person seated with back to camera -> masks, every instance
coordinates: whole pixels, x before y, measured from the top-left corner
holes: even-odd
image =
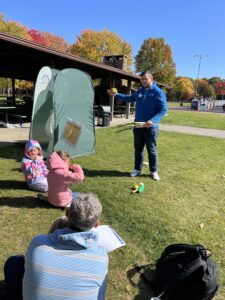
[[[71,164],[71,158],[70,154],[64,151],[58,151],[50,154],[48,158],[46,163],[49,171],[47,178],[48,182],[48,195],[39,194],[38,197],[40,200],[44,200],[53,206],[58,207],[64,207],[69,206],[71,202],[73,197],[77,196],[78,194],[77,192],[73,192],[69,189],[69,185],[73,183],[78,183],[84,180],[84,173],[80,165],[76,164]]]
[[[105,249],[98,244],[98,234],[91,229],[99,225],[99,220],[102,210],[102,206],[96,195],[91,193],[80,193],[72,202],[67,209],[67,218],[64,225],[55,222],[55,227],[49,228],[52,233],[37,236],[32,239],[25,256],[25,266],[24,263],[24,256],[13,256],[9,257],[5,264],[4,269],[6,288],[8,300],[16,299],[31,300],[31,299],[40,300],[46,299],[51,300],[59,299],[72,300],[105,300],[106,280],[108,269],[108,255]],[[23,291],[21,288],[23,280]],[[60,227],[64,227],[61,229],[56,229]]]
[[[48,171],[43,160],[42,151],[41,147],[38,141],[32,140],[28,140],[25,145],[24,151],[24,155],[21,162],[21,168],[25,177],[25,179],[29,188],[35,191],[44,192],[48,191],[48,186],[47,177]]]
[[[70,205],[72,201],[72,198],[77,196],[78,194],[77,192],[73,192],[69,189],[69,185],[73,183],[78,183],[84,180],[84,173],[80,165],[76,164],[71,164],[71,157],[69,153],[64,151],[57,151],[50,154],[46,162],[49,170],[48,177],[47,177],[49,189],[48,190],[48,202],[53,205],[59,207],[65,207]]]

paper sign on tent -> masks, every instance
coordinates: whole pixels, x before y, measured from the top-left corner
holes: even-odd
[[[63,131],[62,138],[64,141],[74,147],[75,147],[77,143],[81,133],[84,127],[83,125],[78,122],[71,120],[73,119],[68,119],[65,127]]]

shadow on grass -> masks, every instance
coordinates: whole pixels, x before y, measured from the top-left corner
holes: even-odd
[[[127,172],[122,172],[115,170],[91,170],[83,168],[85,176],[94,177],[99,177],[97,176],[104,177],[129,177],[129,173]]]
[[[22,173],[22,171],[20,167],[18,168],[12,168],[11,171],[16,171],[20,173]]]
[[[5,282],[6,281],[2,280],[0,282],[0,299],[2,300],[6,300],[5,291]]]
[[[10,190],[8,189],[13,189],[18,190],[16,189],[28,190],[28,189],[27,185],[25,181],[20,181],[8,180],[6,181],[0,180],[0,187],[1,189],[5,189]]]
[[[15,159],[17,162],[21,161],[21,160],[23,156],[24,149],[25,143],[16,143],[4,142],[0,142],[0,157],[3,158]]]
[[[134,300],[148,300],[152,297],[154,297],[154,292],[151,286],[150,282],[153,282],[154,275],[155,269],[150,265],[144,265],[138,266],[140,265],[133,265],[132,268],[127,271],[127,276],[129,280],[129,281],[133,287],[138,288],[138,293],[135,297]]]
[[[54,207],[47,203],[43,201],[38,200],[36,197],[31,197],[25,196],[27,197],[0,197],[0,206],[5,206],[14,207],[21,208],[19,207],[34,208],[54,208]]]
[[[128,127],[122,128],[117,130],[116,133],[120,133],[128,130],[132,130],[133,128],[134,127],[130,127],[126,126]]]

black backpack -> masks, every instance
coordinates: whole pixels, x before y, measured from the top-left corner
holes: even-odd
[[[208,300],[214,297],[218,288],[218,276],[216,267],[211,258],[211,252],[200,245],[174,244],[166,247],[156,264],[154,286],[155,293],[158,298],[164,300]]]

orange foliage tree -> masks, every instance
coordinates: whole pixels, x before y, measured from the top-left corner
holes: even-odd
[[[101,31],[96,31],[89,29],[82,31],[76,42],[70,46],[70,51],[71,53],[82,57],[88,59],[98,62],[102,62],[103,56],[108,55],[126,55],[128,59],[127,63],[129,68],[132,64],[132,48],[130,44],[124,40],[123,40],[116,34],[105,29]]]
[[[48,32],[43,32],[42,35],[48,42],[50,47],[51,47],[59,51],[64,52],[68,52],[69,48],[68,44],[67,43],[62,37],[52,34]]]
[[[198,79],[197,83],[198,85],[198,96],[205,98],[208,96],[208,92],[209,86],[208,80],[204,79]]]

